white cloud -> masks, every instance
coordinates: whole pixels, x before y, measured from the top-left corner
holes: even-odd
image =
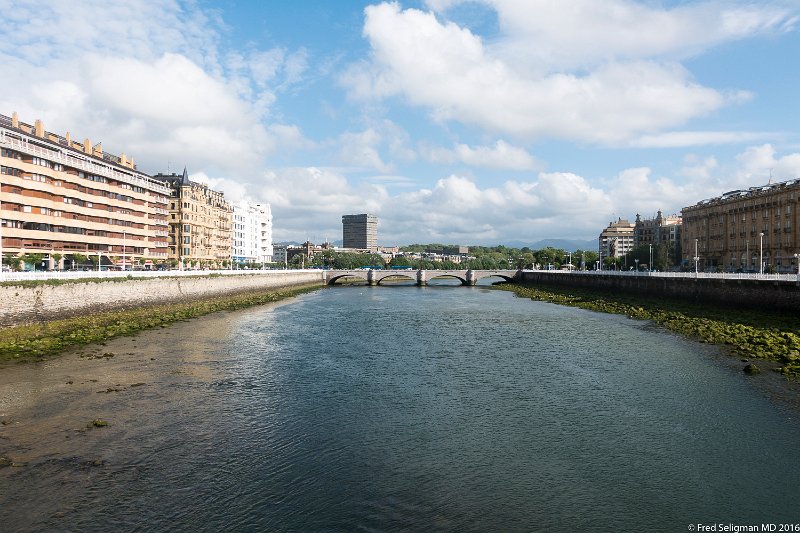
[[[694,154],[689,154],[684,159],[684,166],[681,170],[681,175],[689,178],[695,182],[708,182],[712,178],[713,174],[719,167],[719,163],[715,157],[700,158]]]
[[[672,57],[682,52],[793,25],[792,19],[783,11],[749,8],[725,9],[718,4],[703,4],[701,9],[656,10],[624,0],[608,3],[504,1],[488,2],[498,10],[505,32],[488,45],[468,29],[436,18],[435,14],[414,9],[402,10],[396,3],[367,6],[364,33],[372,48],[371,60],[354,64],[340,77],[353,99],[368,100],[399,96],[414,105],[425,107],[437,120],[462,122],[525,139],[553,138],[604,143],[620,143],[636,137],[680,125],[721,108],[751,98],[747,91],[719,91],[696,83],[689,72]],[[688,39],[699,28],[693,17],[704,14],[700,27],[711,21],[721,22],[705,38]],[[516,46],[525,50],[526,60],[508,51]],[[743,26],[746,14],[754,23]],[[586,20],[587,13],[600,19]]]
[[[750,147],[736,157],[736,159],[740,166],[737,176],[740,182],[745,181],[753,185],[763,185],[772,177],[773,181],[782,181],[800,178],[800,152],[777,157],[775,148],[769,144]]]
[[[241,178],[256,174],[265,157],[280,146],[284,150],[308,147],[308,143],[292,124],[264,125],[276,93],[301,79],[307,65],[305,51],[251,49],[241,54],[221,54],[218,43],[222,25],[192,4],[169,0],[114,2],[87,1],[74,4],[41,0],[3,1],[4,24],[0,28],[0,65],[5,81],[0,87],[0,107],[6,114],[16,110],[24,122],[42,118],[48,130],[63,134],[69,131],[74,138],[90,137],[93,142],[104,141],[105,150],[132,156],[142,170],[153,173],[166,170],[167,164]]]
[[[521,62],[524,67],[539,70],[550,70],[590,68],[609,62],[661,58],[681,58],[720,44],[761,34],[788,31],[795,26],[797,19],[791,12],[765,3],[759,6],[751,3],[710,1],[696,2],[665,8],[651,2],[637,2],[630,0],[562,0],[558,2],[547,0],[484,0],[497,11],[499,23],[506,37],[493,44],[493,51],[508,61]]]
[[[372,128],[356,133],[348,133],[342,134],[339,138],[340,150],[339,149],[338,161],[343,164],[370,169],[374,169],[380,172],[388,173],[392,171],[392,166],[382,160],[378,147],[383,140],[380,134]]]
[[[712,131],[683,131],[679,132],[670,132],[654,135],[645,135],[630,142],[630,146],[648,148],[673,148],[711,145],[734,144],[742,144],[775,137],[776,133],[764,132],[734,132]]]
[[[470,166],[512,170],[534,170],[541,167],[540,163],[524,149],[512,145],[502,140],[497,140],[493,146],[480,146],[474,147],[459,143],[454,145],[453,149],[439,148],[424,149],[424,155],[429,161],[442,164],[451,164],[457,161]]]
[[[482,189],[470,178],[454,175],[438,180],[434,188],[399,194],[393,201],[385,205],[380,215],[386,219],[382,230],[390,242],[406,242],[410,239],[419,242],[440,241],[470,243],[496,241],[500,238],[527,240],[533,242],[547,236],[574,236],[593,235],[611,208],[610,198],[602,191],[591,186],[581,176],[559,173],[541,173],[536,181],[528,182],[508,181],[499,186]],[[595,210],[587,210],[587,206],[593,206]]]
[[[375,170],[381,173],[392,173],[394,169],[394,161],[384,161],[386,155],[393,160],[412,161],[416,158],[416,154],[409,146],[409,136],[407,132],[391,121],[384,119],[359,132],[346,132],[329,142],[337,151],[336,159],[339,164],[367,170]]]

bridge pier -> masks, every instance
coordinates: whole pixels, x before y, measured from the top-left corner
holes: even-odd
[[[426,272],[423,270],[418,270],[417,273],[417,285],[420,286],[426,286],[427,284],[426,276]]]
[[[475,286],[477,282],[477,277],[473,271],[474,270],[468,270],[466,273],[466,280],[463,284],[467,286]]]
[[[367,282],[369,286],[375,286],[379,283],[378,282],[375,278],[375,271],[371,269],[367,271]]]

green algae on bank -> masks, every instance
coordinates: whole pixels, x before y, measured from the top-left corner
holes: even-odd
[[[735,354],[742,357],[761,359],[781,363],[780,372],[795,379],[800,379],[800,319],[785,313],[772,313],[764,311],[724,308],[669,299],[614,293],[605,290],[554,286],[510,284],[498,284],[497,288],[514,292],[521,297],[600,312],[626,315],[631,318],[651,321],[671,331],[708,343],[727,346]]]
[[[177,321],[193,318],[219,311],[239,309],[274,302],[318,289],[320,285],[314,284],[227,296],[223,296],[183,303],[168,304],[113,311],[101,312],[89,315],[0,329],[0,361],[33,361],[58,354],[69,348],[104,341],[118,336],[131,335],[142,330],[166,326]]]

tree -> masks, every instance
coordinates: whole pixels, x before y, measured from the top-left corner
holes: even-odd
[[[62,257],[63,259],[63,254],[59,253],[54,253],[50,255],[54,262],[54,269],[59,270],[60,268],[60,264]]]
[[[88,257],[86,255],[78,253],[72,253],[71,258],[73,263],[72,267],[78,268],[85,264],[88,260]]]
[[[26,264],[31,265],[32,270],[36,270],[37,266],[41,266],[41,263],[44,257],[44,253],[25,253],[22,257],[22,261]]]
[[[534,260],[535,259],[533,253],[529,252],[525,252],[518,256],[516,261],[516,265],[518,269],[528,269],[533,268]]]
[[[389,262],[389,266],[405,267],[409,267],[413,266],[411,260],[404,256],[396,256]]]
[[[594,268],[595,264],[598,259],[598,252],[582,250],[578,250],[573,253],[573,259],[577,258],[580,261],[584,261],[584,268],[588,270]]]
[[[3,265],[6,266],[6,265],[11,269],[15,271],[20,271],[20,258],[18,255],[11,253],[4,253],[3,256]]]
[[[304,253],[300,253],[293,256],[289,263],[289,268],[302,268],[305,264],[307,257]]]

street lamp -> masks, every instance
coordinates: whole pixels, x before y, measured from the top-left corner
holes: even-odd
[[[127,270],[126,265],[126,232],[127,231],[123,230],[123,270]]]
[[[760,264],[760,272],[759,270],[760,275],[763,275],[763,241],[764,233],[760,232],[759,236],[760,236],[759,258]]]
[[[695,268],[696,278],[698,274],[698,264],[699,260],[698,249],[698,240],[696,237],[695,242],[695,254],[694,258],[695,264]]]
[[[653,269],[653,256],[652,243],[650,243],[649,246],[649,262],[648,267],[651,272]]]
[[[639,259],[637,257],[635,260],[636,268],[636,270],[637,276],[639,271],[638,272]]]
[[[800,283],[800,254],[796,253],[794,256],[796,260],[797,264],[797,270],[798,268],[797,275],[797,282]]]

